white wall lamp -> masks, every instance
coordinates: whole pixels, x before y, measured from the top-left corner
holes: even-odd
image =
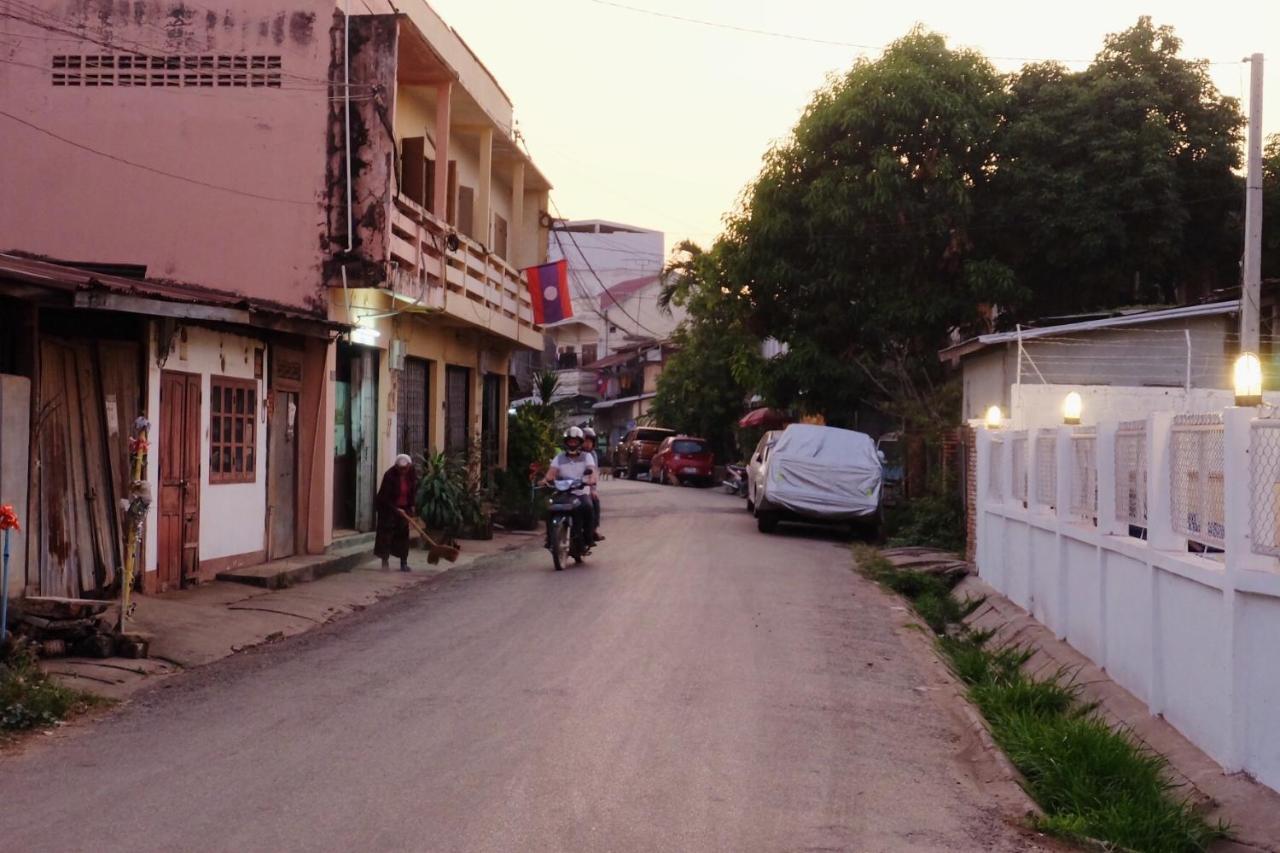
[[[1003,420],[1003,416],[999,405],[993,405],[988,408],[985,415],[984,422],[986,428],[992,430],[997,430],[1001,428]]]
[[[1064,399],[1062,407],[1063,419],[1064,424],[1069,425],[1080,425],[1083,406],[1082,396],[1077,392],[1073,391],[1068,393]]]
[[[1235,361],[1233,371],[1233,380],[1235,400],[1235,405],[1241,407],[1256,407],[1261,405],[1263,401],[1262,394],[1263,379],[1261,362],[1258,356],[1251,352],[1243,352]]]

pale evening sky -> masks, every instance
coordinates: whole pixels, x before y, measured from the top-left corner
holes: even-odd
[[[765,36],[667,19],[591,0],[429,0],[493,72],[514,103],[516,118],[536,161],[554,185],[553,199],[565,217],[609,219],[664,230],[668,249],[684,236],[709,244],[744,187],[752,180],[770,143],[786,135],[827,73],[845,71],[861,51],[855,48]],[[1023,63],[994,57],[1088,60],[1099,50],[1105,35],[1132,26],[1143,13],[1177,29],[1185,56],[1213,60],[1212,76],[1222,93],[1240,98],[1247,110],[1248,68],[1236,60],[1256,51],[1267,55],[1263,131],[1280,132],[1280,3],[1189,0],[1048,3],[921,0],[910,3],[862,3],[827,0],[617,0],[623,5],[726,25],[866,46],[886,45],[918,22],[947,36],[951,45],[973,47],[991,57],[1000,71],[1013,71]]]

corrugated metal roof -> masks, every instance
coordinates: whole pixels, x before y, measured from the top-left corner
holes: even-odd
[[[71,293],[97,291],[181,303],[230,308],[266,313],[325,325],[337,329],[346,327],[328,319],[282,303],[194,285],[124,277],[86,270],[50,261],[0,252],[0,279],[7,279]]]
[[[601,307],[606,308],[610,305],[618,305],[634,294],[660,281],[660,276],[653,274],[623,281],[616,284],[606,289],[599,297]]]
[[[1139,325],[1190,318],[1233,314],[1239,311],[1240,301],[1236,299],[1213,303],[1124,314],[1079,322],[982,335],[948,347],[939,351],[939,359],[946,360],[961,357],[991,345],[1030,340],[1040,337],[1079,333],[1108,328]]]

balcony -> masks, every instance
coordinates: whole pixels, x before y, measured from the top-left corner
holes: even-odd
[[[559,380],[560,395],[585,396],[597,400],[600,396],[597,383],[597,371],[575,367],[557,370],[556,374]]]
[[[444,224],[419,204],[399,194],[393,199],[388,254],[388,281],[398,301],[410,303],[533,349],[542,347],[542,328],[534,324],[530,299],[521,273],[499,257],[487,252],[479,244]],[[450,250],[446,244],[450,235],[456,235],[458,249]]]

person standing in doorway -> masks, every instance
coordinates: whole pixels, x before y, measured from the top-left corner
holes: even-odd
[[[394,555],[400,559],[400,571],[409,572],[408,557],[410,535],[408,522],[400,513],[414,514],[418,481],[417,474],[410,455],[401,454],[396,457],[395,464],[385,473],[377,494],[377,524],[374,553],[380,558],[383,571],[389,569],[389,558]]]

